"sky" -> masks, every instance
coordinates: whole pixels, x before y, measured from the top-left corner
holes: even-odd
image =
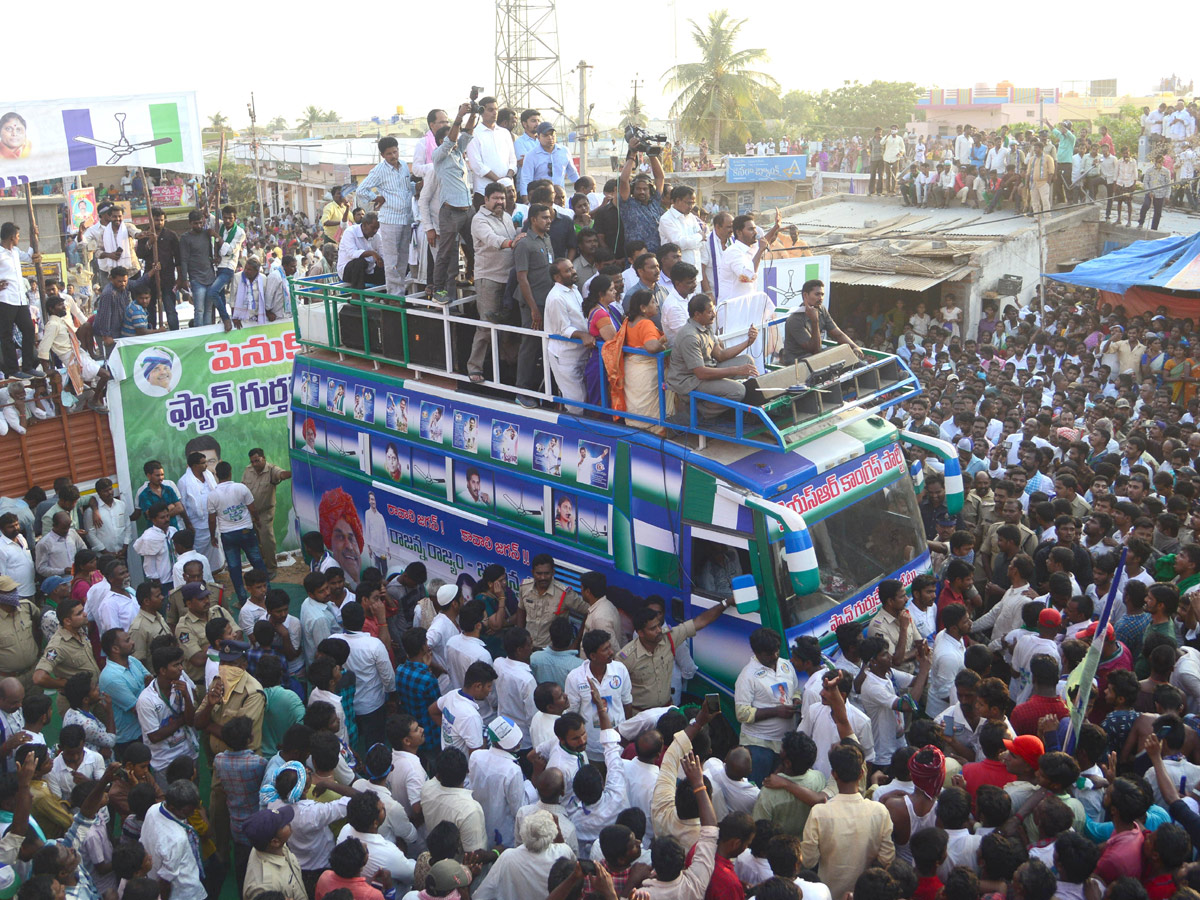
[[[122,60],[116,68],[91,63],[92,79],[81,79],[79,62],[49,65],[44,39],[10,41],[5,52],[11,75],[4,93],[10,101],[120,94],[123,80],[129,93],[195,90],[202,117],[220,111],[238,128],[248,125],[246,105],[253,90],[261,123],[280,115],[294,122],[309,103],[338,112],[343,120],[391,116],[400,104],[410,116],[465,100],[472,83],[494,90],[494,4],[489,0],[423,4],[420,20],[401,14],[410,4],[366,7],[350,22],[337,14],[346,7],[314,0],[250,9],[245,19],[227,11],[197,18],[195,4],[125,0],[115,21],[92,3],[68,0],[53,7],[55,15],[72,34],[98,39]],[[1071,80],[1117,78],[1119,94],[1148,94],[1158,79],[1176,72],[1187,82],[1192,76],[1182,43],[1161,42],[1153,53],[1107,52],[1115,36],[1104,18],[1054,6],[1039,14],[1035,39],[1029,16],[993,17],[984,29],[968,29],[980,41],[976,50],[959,49],[953,40],[934,53],[913,16],[889,1],[859,0],[848,17],[837,5],[735,5],[707,0],[559,4],[558,33],[568,115],[578,113],[576,62],[584,58],[590,65],[589,96],[596,125],[612,126],[630,97],[635,74],[644,83],[638,92],[650,116],[667,116],[671,103],[661,77],[674,64],[698,59],[688,20],[704,21],[710,11],[729,8],[733,17],[746,17],[740,47],[765,49],[770,57],[763,67],[785,90],[835,88],[847,80],[893,80],[951,89],[1008,80],[1020,87],[1070,87]],[[46,35],[45,7],[20,2],[5,13],[12,34]],[[155,62],[148,79],[137,58],[142,50]],[[219,50],[188,53],[197,42],[209,49],[219,37]],[[448,66],[436,60],[448,54],[459,60]],[[394,40],[384,36],[386,22],[397,32]],[[423,43],[417,29],[438,39]],[[1071,36],[1060,43],[1053,40],[1060,30]]]

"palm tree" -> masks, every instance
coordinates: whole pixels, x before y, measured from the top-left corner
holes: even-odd
[[[288,130],[288,125],[286,119],[282,116],[277,116],[268,122],[266,127],[268,131],[275,132],[280,132]]]
[[[668,88],[680,91],[671,109],[671,115],[679,119],[686,135],[693,138],[711,136],[714,153],[719,151],[723,122],[727,122],[740,139],[749,137],[747,120],[761,120],[760,104],[778,100],[779,86],[771,76],[749,67],[768,59],[764,49],[737,49],[736,41],[746,19],[730,19],[727,9],[711,12],[705,28],[690,19],[693,40],[701,52],[701,61],[676,65],[664,75]]]
[[[323,121],[324,114],[320,108],[310,104],[304,111],[303,116],[297,122],[298,128],[308,130],[309,137],[312,137],[312,126]]]
[[[222,132],[226,130],[228,126],[228,119],[222,113],[218,112],[209,116],[211,130]]]
[[[321,121],[328,123],[336,123],[340,122],[340,117],[333,109],[323,111]]]
[[[625,108],[621,113],[621,120],[618,127],[623,132],[630,125],[636,125],[643,128],[646,124],[647,120],[642,102],[635,95],[628,100]]]

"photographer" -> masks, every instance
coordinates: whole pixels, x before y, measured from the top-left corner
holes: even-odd
[[[439,144],[433,155],[433,164],[440,191],[441,202],[437,232],[441,240],[438,247],[434,272],[428,287],[428,297],[447,303],[456,285],[458,270],[458,237],[468,244],[472,244],[471,219],[474,212],[470,188],[467,178],[466,150],[473,138],[471,133],[476,123],[476,117],[472,113],[464,128],[463,119],[470,111],[472,103],[464,102],[459,107],[457,115],[452,125],[439,130],[436,136]]]
[[[549,122],[541,122],[537,127],[538,146],[526,152],[522,163],[517,186],[518,196],[527,197],[529,184],[534,180],[545,179],[553,186],[573,185],[579,175],[565,148],[556,146],[555,126]]]
[[[659,221],[663,214],[661,198],[664,185],[664,174],[661,162],[661,148],[650,147],[645,141],[645,132],[633,131],[626,134],[630,145],[625,163],[619,175],[619,206],[621,226],[626,241],[644,240],[648,252],[655,253],[660,246]],[[641,174],[631,177],[639,152],[646,152],[653,177],[653,185],[649,176]]]

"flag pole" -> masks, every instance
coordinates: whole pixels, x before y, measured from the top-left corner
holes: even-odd
[[[46,292],[44,274],[39,258],[40,254],[38,233],[30,184],[27,180],[24,185],[24,190],[28,215],[30,222],[30,242],[31,252],[34,256],[34,262],[36,281],[39,293],[39,300],[41,320],[43,324],[47,321],[46,314]],[[23,367],[27,370],[38,363],[36,359],[34,360],[22,360]]]
[[[1094,679],[1100,663],[1117,591],[1126,566],[1127,547],[1123,547],[1099,620],[1095,624],[1095,632],[1086,656],[1069,677],[1067,691],[1069,702],[1072,689],[1076,689],[1076,698],[1071,705],[1070,723],[1062,748],[1072,754],[1085,717]]]

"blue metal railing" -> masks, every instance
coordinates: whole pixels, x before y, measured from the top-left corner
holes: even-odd
[[[418,380],[423,373],[467,382],[468,378],[454,370],[454,325],[486,328],[490,332],[494,378],[485,378],[481,385],[512,395],[561,404],[569,411],[623,419],[631,427],[663,429],[760,448],[769,447],[785,452],[860,418],[917,395],[922,388],[905,361],[893,355],[866,350],[867,362],[845,371],[822,388],[834,387],[842,400],[829,408],[799,415],[793,401],[807,392],[781,391],[785,396],[758,406],[694,390],[685,395],[670,392],[676,399],[675,413],[668,416],[669,399],[666,378],[670,348],[657,353],[625,345],[625,357],[647,357],[655,359],[658,405],[657,416],[612,409],[608,374],[602,370],[600,404],[570,399],[549,391],[524,389],[499,381],[499,334],[537,337],[541,343],[544,369],[548,380],[550,340],[582,345],[583,341],[515,326],[490,323],[452,313],[450,308],[432,303],[420,295],[397,297],[378,291],[351,289],[332,274],[291,280],[297,341],[303,346],[367,360],[376,365],[383,361],[408,368]],[[410,318],[441,322],[445,339],[445,363],[442,367],[416,361],[410,352],[409,338],[413,333]],[[372,341],[370,313],[377,310],[399,316],[400,346],[383,347],[383,340]],[[362,340],[358,347],[347,346],[338,312],[347,306],[360,309]],[[700,414],[699,403],[728,409],[733,423],[718,423]],[[878,384],[886,370],[895,376],[877,390],[862,394],[858,385],[874,372]],[[767,322],[758,340],[766,356],[768,334],[786,321],[786,315]],[[320,304],[321,316],[302,315],[302,309]],[[314,322],[324,322],[325,341],[314,333]],[[720,340],[740,339],[741,334],[726,334]],[[604,342],[597,340],[594,352],[600,353]],[[678,401],[685,399],[686,410],[678,409]],[[782,367],[767,366],[768,373]],[[820,397],[812,400],[820,408]]]

